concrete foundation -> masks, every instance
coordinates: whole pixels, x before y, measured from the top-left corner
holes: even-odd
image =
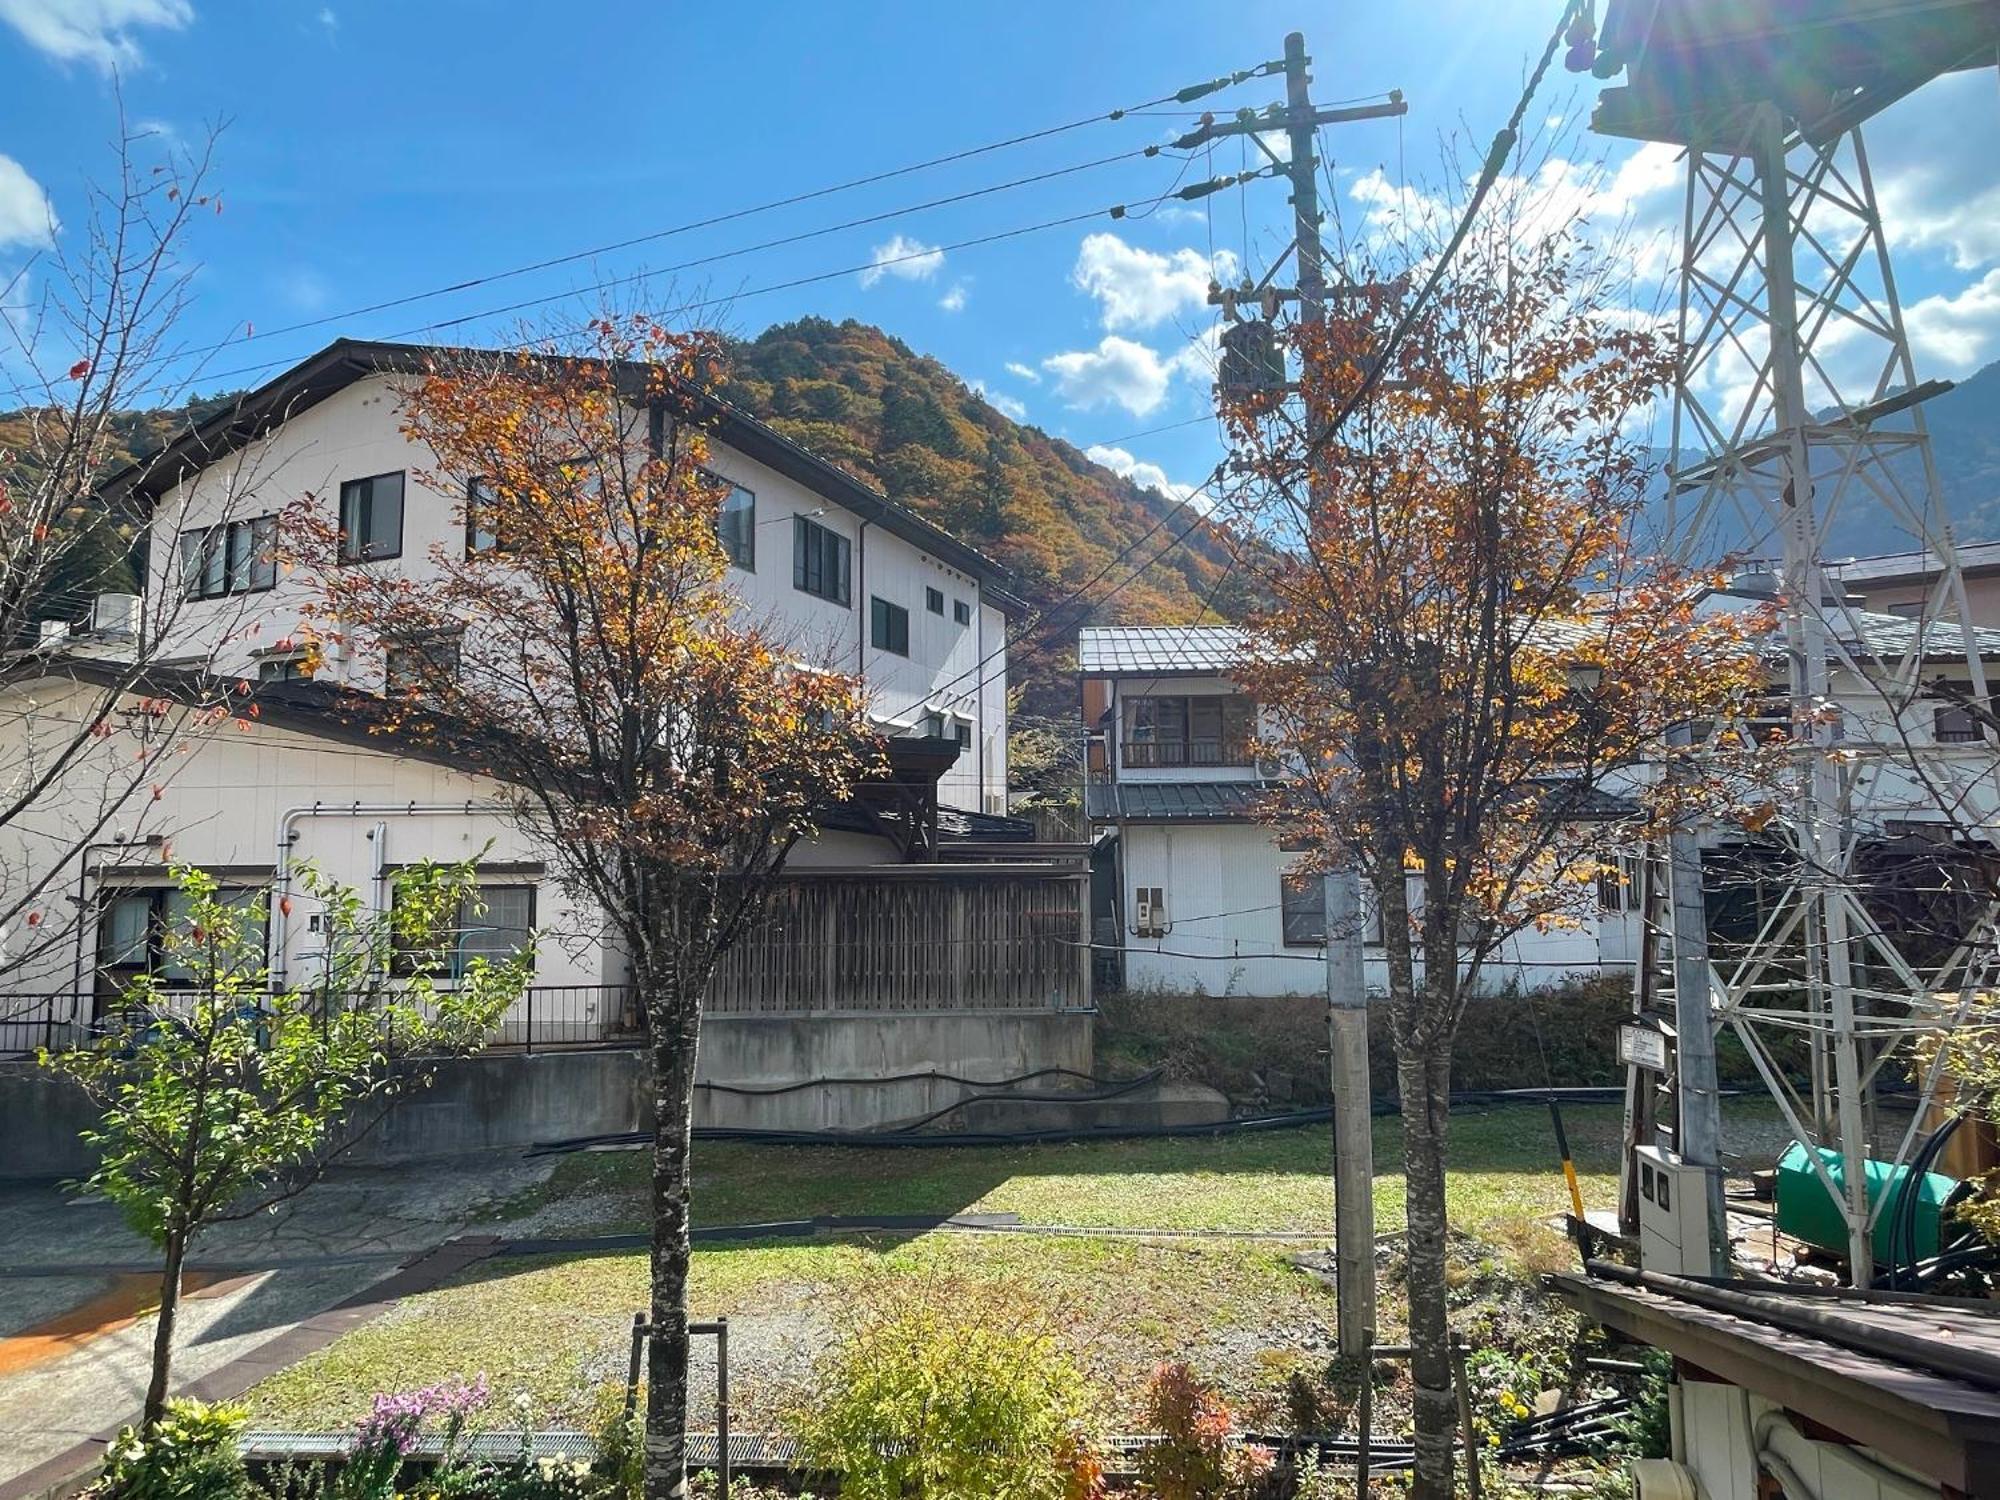
[[[1092,1063],[1092,1016],[1084,1012],[1010,1012],[714,1017],[704,1023],[696,1123],[760,1129],[857,1131],[898,1124],[932,1113],[1000,1081],[1052,1067],[1088,1073]],[[431,1087],[400,1102],[345,1159],[377,1165],[433,1159],[553,1140],[642,1130],[650,1124],[647,1059],[639,1050],[493,1051],[441,1066]],[[27,1062],[0,1063],[0,1181],[82,1177],[95,1163],[81,1135],[96,1119],[81,1091]]]

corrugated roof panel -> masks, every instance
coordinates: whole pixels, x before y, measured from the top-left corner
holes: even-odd
[[[1118,627],[1084,627],[1080,633],[1078,651],[1079,670],[1088,676],[1155,673],[1224,673],[1241,663],[1246,653],[1247,633],[1233,626],[1122,626]]]

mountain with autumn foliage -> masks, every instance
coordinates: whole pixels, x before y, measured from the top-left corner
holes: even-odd
[[[808,318],[775,326],[733,348],[728,396],[777,430],[957,535],[1010,570],[1031,613],[1020,621],[1009,667],[1030,712],[1074,715],[1073,647],[1077,628],[1087,622],[1177,623],[1241,615],[1255,585],[1245,570],[1231,568],[1231,539],[1191,509],[1116,474],[1069,443],[1003,415],[943,364],[866,323]]]

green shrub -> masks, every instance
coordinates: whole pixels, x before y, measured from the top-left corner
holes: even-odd
[[[248,1417],[243,1407],[185,1399],[169,1399],[160,1422],[147,1434],[127,1426],[108,1449],[101,1491],[113,1500],[237,1500],[249,1492],[249,1482],[238,1442]]]
[[[1090,1459],[1089,1424],[1094,1404],[1086,1381],[1029,1299],[1000,1286],[943,1278],[887,1278],[857,1295],[847,1311],[847,1326],[815,1374],[815,1394],[796,1419],[808,1464],[841,1475],[840,1495],[859,1500],[1064,1500]]]

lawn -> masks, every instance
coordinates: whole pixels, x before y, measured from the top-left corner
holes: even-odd
[[[1221,1383],[1252,1422],[1281,1423],[1289,1375],[1322,1373],[1333,1352],[1333,1296],[1289,1257],[1324,1241],[1332,1216],[1328,1133],[1324,1126],[1222,1137],[930,1150],[768,1147],[725,1142],[696,1147],[699,1223],[761,1223],[818,1214],[1013,1212],[1025,1223],[1076,1230],[1208,1230],[1211,1237],[1174,1239],[1073,1234],[841,1234],[803,1241],[700,1245],[691,1271],[693,1316],[731,1318],[732,1414],[743,1428],[778,1427],[847,1307],[877,1278],[924,1277],[998,1281],[1057,1328],[1108,1390],[1120,1415],[1155,1362],[1181,1356]],[[505,1397],[525,1390],[539,1422],[584,1422],[596,1387],[622,1378],[631,1315],[646,1302],[645,1257],[629,1252],[490,1260],[454,1284],[415,1298],[256,1389],[248,1397],[258,1425],[327,1427],[358,1418],[375,1392],[485,1371]],[[1558,1314],[1538,1308],[1526,1275],[1573,1255],[1545,1221],[1568,1206],[1545,1112],[1505,1105],[1454,1116],[1449,1208],[1454,1229],[1494,1248],[1469,1252],[1461,1299],[1468,1322],[1502,1343],[1546,1339]],[[582,1235],[636,1229],[644,1191],[642,1153],[569,1156],[542,1187],[496,1210],[502,1233]],[[1607,1206],[1615,1191],[1616,1108],[1593,1106],[1566,1111],[1588,1204]],[[1400,1129],[1387,1119],[1377,1121],[1378,1226],[1385,1235],[1401,1227]],[[1401,1321],[1392,1272],[1383,1289],[1383,1336],[1392,1338]],[[713,1390],[712,1354],[699,1344],[694,1388]],[[1297,1231],[1299,1241],[1227,1238],[1226,1232]]]

